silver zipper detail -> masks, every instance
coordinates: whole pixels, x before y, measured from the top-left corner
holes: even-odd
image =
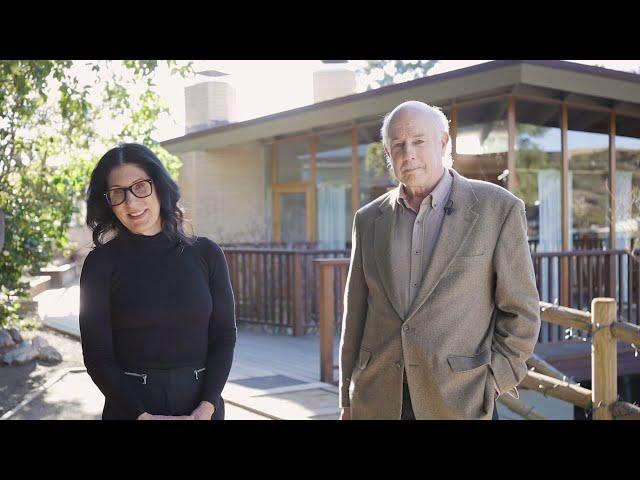
[[[199,379],[198,374],[207,369],[205,368],[207,367],[195,370],[194,371],[196,382]]]
[[[147,374],[141,374],[130,372],[124,372],[125,375],[133,376],[138,377],[143,379],[143,380],[142,384],[145,385],[147,384]]]

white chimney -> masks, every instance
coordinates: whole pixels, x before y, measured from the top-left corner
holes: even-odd
[[[319,70],[313,73],[314,95],[314,103],[320,102],[349,95],[356,93],[356,76],[354,71],[343,68],[332,67]]]
[[[226,81],[215,80],[208,81],[185,87],[185,117],[186,133],[200,130],[230,123],[235,120],[235,107],[236,95],[234,87]]]

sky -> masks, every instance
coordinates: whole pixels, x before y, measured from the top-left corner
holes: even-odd
[[[236,121],[242,121],[313,104],[313,71],[333,67],[318,60],[295,61],[291,60],[205,60],[194,61],[194,71],[215,70],[228,74],[221,78],[234,86],[236,93]],[[160,141],[181,136],[185,133],[184,87],[212,79],[202,75],[184,79],[180,78],[172,78],[164,68],[156,77],[157,91],[169,108],[169,114],[159,118],[155,138]],[[640,60],[568,60],[573,62],[601,66],[615,70],[639,72],[640,68]],[[441,60],[428,74],[433,75],[482,63],[489,60]],[[367,62],[350,60],[343,67],[355,70]],[[365,91],[366,83],[361,79],[357,79],[356,92]]]

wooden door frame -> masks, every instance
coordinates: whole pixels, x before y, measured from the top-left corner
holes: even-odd
[[[317,216],[316,207],[316,142],[315,135],[311,133],[305,133],[277,140],[272,145],[272,155],[271,159],[272,165],[271,179],[272,197],[272,214],[273,238],[275,242],[281,242],[281,216],[279,200],[279,195],[283,193],[305,193],[307,232],[307,241],[316,241],[317,236],[316,229],[316,220]],[[305,138],[309,141],[310,161],[310,181],[306,181],[278,183],[278,145],[292,141],[300,140]]]
[[[307,241],[315,241],[316,237],[315,220],[316,215],[312,208],[313,202],[313,198],[315,191],[314,185],[310,182],[293,182],[289,183],[272,185],[273,224],[273,233],[275,242],[281,242],[281,233],[282,223],[279,198],[282,193],[305,193],[306,225]]]

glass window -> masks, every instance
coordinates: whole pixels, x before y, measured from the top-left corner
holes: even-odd
[[[499,101],[459,108],[456,143],[456,153],[454,161],[454,168],[465,177],[487,181],[498,184],[506,188],[506,175],[502,175],[507,168],[508,144],[507,113],[507,104],[506,100]]]
[[[381,141],[380,132],[381,125],[375,124],[376,125],[363,126],[358,129],[358,146],[357,146],[359,170],[359,189],[360,191],[359,206],[363,206],[393,188],[397,185],[397,181],[388,166]]]
[[[273,241],[273,230],[272,226],[273,222],[272,205],[272,144],[269,144],[263,147],[263,159],[264,163],[266,184],[265,195],[265,208],[266,230],[266,237],[269,241]]]
[[[616,247],[625,249],[632,248],[640,248],[640,119],[631,117],[617,116],[616,123],[616,137],[615,141],[616,149]]]
[[[533,251],[548,252],[562,250],[562,214],[561,205],[562,165],[560,117],[560,108],[556,106],[520,100],[516,103],[516,122],[515,155],[516,170],[515,175],[515,194],[525,202],[530,247]]]
[[[351,130],[334,133],[317,135],[316,169],[317,187],[317,208],[318,240],[322,248],[333,249],[344,249],[351,238],[352,208],[352,147]]]
[[[306,196],[304,192],[286,192],[278,195],[280,204],[281,220],[281,241],[287,243],[303,242],[308,240],[306,227],[307,223],[307,215]]]
[[[570,228],[569,249],[594,249],[609,248],[609,224],[608,220],[610,201],[610,194],[607,185],[609,177],[609,114],[605,112],[597,112],[573,108],[569,108],[567,141],[569,160],[569,224]]]
[[[296,140],[277,142],[277,182],[282,183],[310,181],[310,138],[302,138]]]

